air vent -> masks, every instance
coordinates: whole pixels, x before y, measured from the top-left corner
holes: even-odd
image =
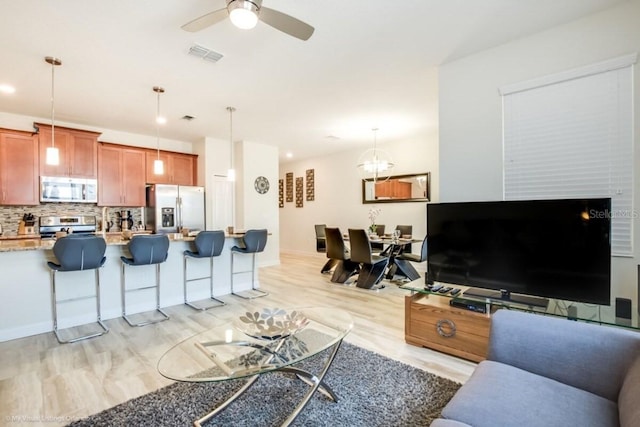
[[[189,48],[189,54],[210,62],[218,62],[223,56],[223,55],[210,49],[204,47],[196,44],[195,44]]]
[[[184,120],[189,121],[194,120],[195,116],[185,115],[181,118]]]

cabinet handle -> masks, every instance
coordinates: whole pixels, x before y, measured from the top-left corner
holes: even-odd
[[[456,332],[456,326],[454,322],[448,319],[441,319],[436,322],[436,330],[439,335],[446,338],[450,338],[455,336]]]

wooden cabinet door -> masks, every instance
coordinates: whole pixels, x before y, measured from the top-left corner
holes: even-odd
[[[101,144],[98,150],[98,170],[99,174],[98,181],[98,206],[120,206],[123,201],[122,196],[122,185],[121,181],[122,173],[122,151],[118,147],[106,146]]]
[[[145,163],[146,161],[145,151],[126,148],[122,150],[122,187],[124,203],[122,206],[133,207],[141,207],[146,205],[145,181],[146,171]]]
[[[69,176],[73,177],[88,178],[97,178],[97,134],[87,132],[71,131],[72,140],[72,144],[67,154],[67,158],[69,169]]]
[[[59,165],[46,165],[46,149],[51,146],[51,126],[37,123],[39,130],[40,158],[40,175],[45,176],[57,176],[87,178],[97,178],[97,140],[99,133],[72,129],[61,127],[55,127],[55,139],[54,146],[59,149]]]
[[[68,152],[71,148],[71,135],[70,133],[57,128],[55,130],[55,138],[54,145],[59,151],[59,159],[60,161],[58,165],[46,165],[46,149],[52,146],[51,135],[51,128],[49,127],[40,126],[39,135],[40,159],[40,176],[68,176],[69,168],[67,159],[68,157]]]
[[[37,136],[26,132],[0,130],[0,205],[39,205],[39,180],[38,175],[39,143]]]
[[[173,154],[171,159],[172,161],[171,167],[173,184],[182,185],[195,185],[194,172],[194,157],[190,155],[185,155]]]

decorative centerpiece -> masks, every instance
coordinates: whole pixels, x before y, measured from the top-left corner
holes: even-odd
[[[376,220],[377,216],[381,213],[381,208],[375,207],[371,207],[369,210],[369,219],[371,224],[369,228],[370,235],[377,235],[377,227]]]
[[[301,311],[293,311],[289,314],[284,310],[276,308],[272,309],[265,308],[260,312],[247,312],[235,322],[235,327],[247,335],[254,338],[273,341],[293,335],[299,332],[308,325],[309,320]]]

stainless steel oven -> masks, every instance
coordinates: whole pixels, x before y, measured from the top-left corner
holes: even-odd
[[[97,179],[70,178],[60,177],[41,177],[41,183],[40,202],[65,202],[88,203],[97,203]]]

